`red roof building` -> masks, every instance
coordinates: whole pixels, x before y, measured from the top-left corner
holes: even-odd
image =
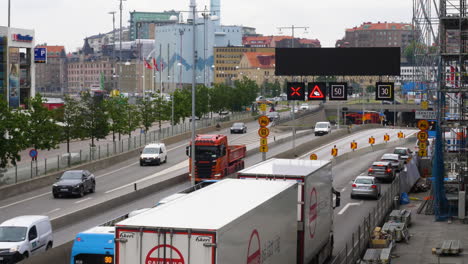
[[[248,47],[268,47],[272,48],[281,47],[296,47],[321,47],[320,41],[317,39],[306,39],[294,38],[290,36],[247,36],[243,38],[243,46]]]

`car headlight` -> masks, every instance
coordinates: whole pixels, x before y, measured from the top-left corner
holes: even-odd
[[[78,184],[73,187],[74,188],[78,188],[82,185],[80,184]]]
[[[53,184],[53,187],[58,187],[58,185],[57,184]]]
[[[20,247],[18,244],[17,246],[13,246],[15,247],[10,248],[9,252],[11,253],[16,252],[20,249]]]

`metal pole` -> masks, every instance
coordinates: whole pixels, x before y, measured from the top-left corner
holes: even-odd
[[[174,130],[173,132],[174,126],[174,97],[172,93],[171,97],[172,101],[171,99],[172,103],[171,101],[172,105],[171,110],[171,123],[172,131],[172,135],[174,135]]]
[[[107,13],[112,15],[113,27],[113,46],[112,57],[115,63],[116,62],[115,53],[115,14],[116,12],[114,11],[110,11],[112,12]],[[113,89],[116,89],[115,84],[115,78],[113,78]],[[116,71],[115,69],[116,65],[114,64],[114,69],[113,73],[114,77],[116,75]],[[120,79],[120,76],[119,77]]]
[[[160,83],[160,95],[162,98],[162,64],[163,66],[162,61],[162,44],[160,43],[159,53],[160,55],[160,65],[159,69]]]
[[[197,55],[196,48],[196,5],[195,0],[191,0],[191,4],[190,4],[192,11],[193,18],[192,22],[193,28],[192,26],[193,37],[192,42],[193,40],[193,50],[192,73],[192,118],[191,149],[191,184],[195,186],[195,128],[196,130],[195,122],[196,124],[195,117],[195,92],[196,70]]]
[[[122,33],[122,12],[123,6],[122,1],[124,0],[120,0],[120,26],[119,43],[120,48],[119,49],[119,91],[121,91],[121,87],[122,71]]]
[[[12,27],[11,26],[10,20],[11,16],[11,0],[8,0],[8,28]]]

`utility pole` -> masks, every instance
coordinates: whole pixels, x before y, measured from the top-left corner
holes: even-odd
[[[293,128],[292,135],[293,139],[292,141],[293,151],[295,155],[295,139],[296,131],[295,112],[295,106],[296,102],[294,100],[292,110]],[[290,27],[278,27],[278,28],[280,31],[284,29],[291,29],[292,33],[291,46],[291,48],[294,48],[294,33],[295,29],[304,29],[306,34],[309,27],[296,27],[293,25]],[[294,82],[294,78],[292,75],[292,79]]]
[[[195,107],[195,95],[196,89],[195,85],[196,79],[196,65],[197,61],[196,40],[196,4],[195,0],[191,0],[190,5],[192,13],[192,25],[193,25],[192,29],[193,39],[192,37],[193,45],[193,50],[192,73],[192,120],[191,143],[191,184],[195,186],[195,162],[196,158],[195,153],[195,136],[196,132]]]

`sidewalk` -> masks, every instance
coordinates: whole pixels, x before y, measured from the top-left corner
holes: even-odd
[[[411,237],[408,243],[398,243],[392,254],[392,264],[432,264],[457,264],[468,263],[468,254],[464,253],[468,251],[468,225],[464,224],[459,220],[454,220],[450,223],[446,221],[442,222],[436,222],[434,215],[425,215],[423,210],[422,214],[417,214],[417,209],[424,203],[423,198],[429,196],[429,191],[421,193],[411,193],[410,197],[422,199],[417,201],[413,200],[407,205],[401,205],[400,209],[412,209],[412,224],[409,228],[409,232]],[[464,250],[457,256],[439,256],[432,253],[432,249],[438,246],[444,240],[460,240],[461,243],[460,248]]]

